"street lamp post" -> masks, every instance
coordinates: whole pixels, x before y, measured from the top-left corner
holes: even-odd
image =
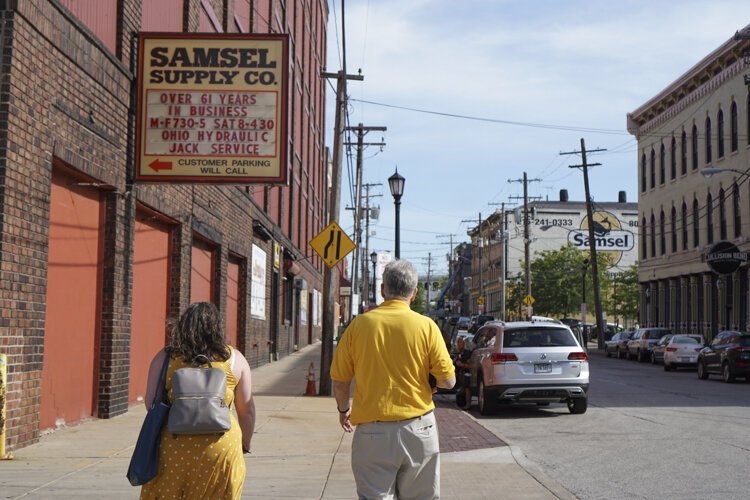
[[[378,257],[377,253],[373,251],[370,255],[371,261],[373,266],[372,285],[372,299],[374,304],[377,304],[376,285],[376,266]]]
[[[707,179],[710,179],[714,174],[718,174],[730,172],[736,173],[740,175],[746,176],[750,176],[750,171],[743,171],[738,169],[726,168],[722,168],[708,167],[701,170],[701,174]]]
[[[400,206],[404,188],[405,178],[399,174],[396,167],[396,170],[394,174],[388,178],[389,188],[394,199],[395,211],[395,258],[400,260]]]

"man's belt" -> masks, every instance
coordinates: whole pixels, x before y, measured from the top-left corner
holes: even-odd
[[[421,415],[404,419],[397,420],[381,421],[376,421],[374,422],[385,423],[402,422],[415,419],[424,417],[434,412],[433,411],[432,409]]]

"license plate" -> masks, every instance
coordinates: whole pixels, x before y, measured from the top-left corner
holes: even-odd
[[[691,360],[691,358],[687,357],[681,357],[680,360],[682,362],[690,362]]]
[[[536,363],[538,364],[534,364],[534,373],[551,373],[552,369],[552,368],[550,363]]]

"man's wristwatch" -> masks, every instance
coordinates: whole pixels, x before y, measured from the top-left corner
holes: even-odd
[[[337,407],[338,412],[342,414],[345,414],[349,412],[350,408],[346,408],[345,410],[342,410]]]

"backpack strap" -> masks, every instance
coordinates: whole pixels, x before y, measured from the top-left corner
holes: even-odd
[[[206,367],[210,368],[212,367],[210,357],[209,359],[207,355],[199,354],[193,358],[193,364],[199,366],[204,365],[204,364],[209,366]]]
[[[165,357],[160,374],[159,380],[157,384],[157,389],[154,395],[154,398],[152,402],[152,407],[157,405],[159,401],[167,401],[166,392],[166,376],[171,355],[171,347],[165,347],[164,351],[165,353]]]

